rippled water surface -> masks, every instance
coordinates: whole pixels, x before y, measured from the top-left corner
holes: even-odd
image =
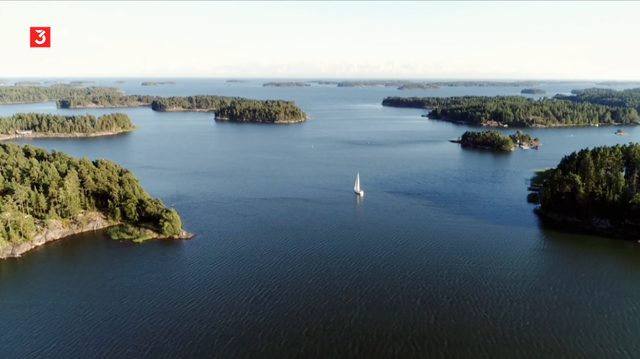
[[[47,139],[26,141],[33,145],[67,152],[73,156],[110,159],[132,169],[148,192],[179,209],[185,228],[198,236],[187,242],[158,241],[141,244],[113,242],[100,233],[82,234],[40,247],[18,259],[0,261],[0,358],[560,358],[640,358],[640,244],[558,232],[541,226],[526,199],[526,183],[532,170],[555,166],[563,156],[581,148],[640,140],[640,128],[625,129],[629,136],[615,136],[613,128],[540,129],[527,131],[545,143],[541,150],[520,150],[504,155],[462,149],[446,141],[463,133],[467,127],[422,118],[423,110],[386,108],[379,105],[384,96],[436,96],[518,94],[521,88],[453,88],[421,92],[403,92],[387,88],[344,88],[316,85],[305,88],[262,88],[262,80],[230,85],[221,80],[177,79],[173,86],[143,87],[135,79],[120,85],[109,79],[99,84],[120,86],[129,94],[177,95],[212,94],[293,100],[313,118],[302,124],[282,125],[215,123],[208,113],[156,113],[147,108],[121,109],[57,110],[54,103],[0,106],[0,117],[19,112],[48,112],[70,114],[126,112],[141,129],[121,136],[85,139]],[[592,84],[540,86],[552,95]],[[352,188],[358,170],[366,196],[357,199]]]

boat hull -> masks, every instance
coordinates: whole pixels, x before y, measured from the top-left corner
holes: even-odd
[[[364,195],[364,191],[358,191],[360,192],[356,191],[355,192],[356,194],[362,196]]]

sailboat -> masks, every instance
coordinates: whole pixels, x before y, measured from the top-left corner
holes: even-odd
[[[364,192],[360,187],[360,183],[359,172],[358,172],[355,183],[354,188],[355,193],[361,196],[365,195],[364,194]]]

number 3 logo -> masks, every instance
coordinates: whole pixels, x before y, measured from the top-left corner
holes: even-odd
[[[45,43],[46,41],[46,31],[44,30],[34,30],[38,33],[38,37],[42,39],[40,40],[34,40],[35,43],[39,45],[41,45]]]

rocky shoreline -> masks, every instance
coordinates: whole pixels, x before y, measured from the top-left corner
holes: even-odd
[[[618,239],[629,240],[640,240],[640,227],[626,227],[614,226],[609,220],[598,218],[593,218],[589,220],[584,220],[556,213],[550,213],[545,211],[538,205],[533,211],[542,219],[555,226],[588,234]]]
[[[22,139],[33,138],[72,138],[95,137],[111,136],[131,132],[136,130],[140,127],[135,127],[134,129],[121,131],[98,132],[92,133],[32,133],[31,135],[5,134],[0,134],[0,140]]]
[[[43,231],[34,235],[33,240],[19,244],[10,244],[0,249],[0,259],[14,258],[19,257],[23,254],[46,243],[76,234],[103,229],[118,224],[109,221],[105,215],[100,213],[91,213],[83,216],[89,220],[84,224],[75,223],[65,229],[61,221],[53,220],[51,221],[54,228]]]

